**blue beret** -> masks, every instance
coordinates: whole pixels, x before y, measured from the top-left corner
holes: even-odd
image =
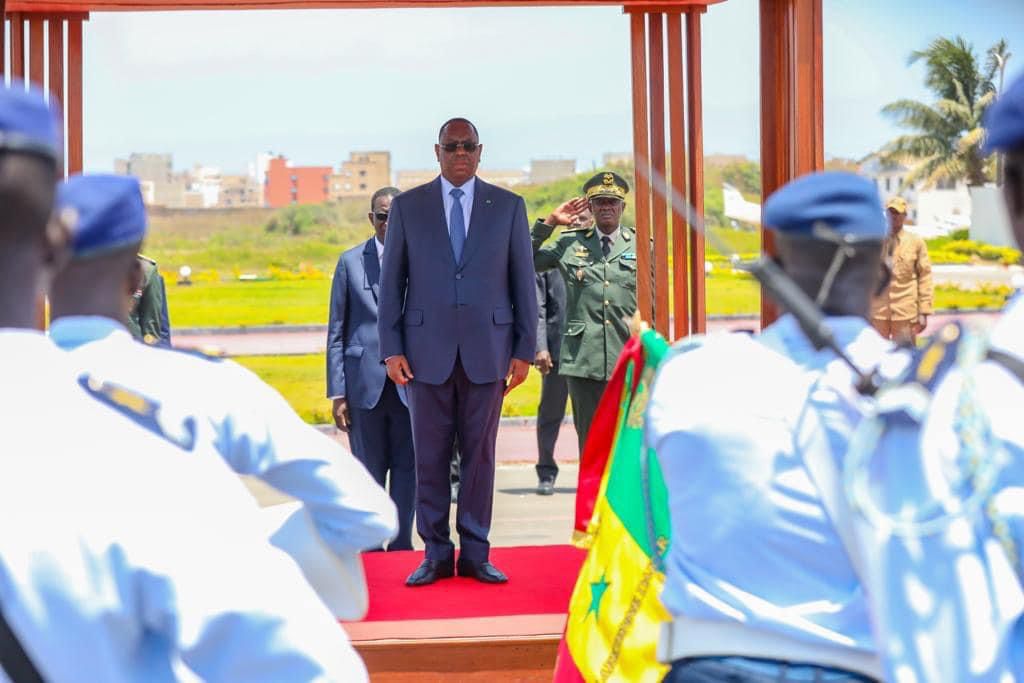
[[[22,82],[14,80],[9,87],[0,87],[0,150],[42,155],[55,161],[61,158],[63,148],[59,117],[55,109],[46,102],[42,93],[34,88],[26,91]]]
[[[851,173],[843,172],[816,172],[791,181],[770,196],[764,204],[762,220],[763,226],[783,234],[814,237],[814,226],[822,224],[845,236],[860,240],[882,240],[887,236],[888,228],[878,191],[871,181]]]
[[[96,255],[141,242],[146,232],[146,213],[138,180],[129,176],[93,174],[73,176],[62,183],[58,190],[57,204],[60,210],[73,209],[77,217],[72,227],[72,254],[75,259]]]
[[[1024,77],[1020,77],[1014,81],[988,109],[985,116],[985,127],[988,131],[983,151],[986,155],[996,150],[1007,151],[1020,147],[1024,147]]]

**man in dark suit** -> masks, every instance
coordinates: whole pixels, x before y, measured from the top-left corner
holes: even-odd
[[[380,347],[377,324],[381,258],[392,200],[400,191],[387,186],[377,191],[371,199],[371,212],[367,215],[375,233],[371,239],[343,253],[339,259],[333,279],[327,345],[327,394],[333,400],[332,412],[337,429],[348,433],[352,451],[382,487],[390,472],[389,493],[398,510],[399,532],[387,550],[410,550],[415,496],[415,465],[412,432],[404,387],[398,387],[389,379],[380,359]]]
[[[557,271],[550,270],[536,275],[539,312],[537,338],[537,350],[534,365],[543,377],[536,424],[538,453],[538,462],[536,469],[538,480],[537,494],[542,495],[552,495],[559,470],[554,458],[554,449],[566,410],[568,391],[567,380],[558,373],[558,360],[565,323],[566,290],[565,283]]]
[[[489,562],[489,541],[495,469],[495,443],[503,396],[525,379],[534,357],[537,309],[531,242],[523,198],[476,178],[482,147],[474,124],[458,117],[442,125],[435,151],[442,172],[438,179],[400,194],[392,203],[383,259],[379,324],[382,357],[386,362],[388,374],[397,385],[408,385],[416,458],[417,484],[416,507],[417,529],[426,546],[425,561],[407,578],[407,586],[426,585],[457,573],[489,583],[505,583],[507,577]],[[448,468],[456,435],[462,457],[456,523],[461,549],[456,566],[449,525],[451,494]]]

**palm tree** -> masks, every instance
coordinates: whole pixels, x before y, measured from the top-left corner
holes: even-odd
[[[991,178],[993,163],[982,155],[981,149],[984,133],[982,118],[985,110],[995,97],[995,88],[992,81],[996,69],[982,69],[974,49],[963,37],[937,38],[924,50],[911,52],[909,65],[923,60],[926,68],[925,83],[938,98],[934,105],[908,99],[902,99],[884,106],[881,113],[894,119],[902,127],[916,132],[893,139],[876,154],[884,164],[907,164],[912,167],[904,181],[905,186],[923,183],[928,188],[942,181],[965,180],[969,186],[983,185]]]
[[[999,76],[997,93],[1001,94],[1003,90],[1004,75],[1007,63],[1012,55],[1009,51],[1006,39],[1002,39],[993,46],[987,51],[986,67],[989,73],[994,75],[997,71]],[[1003,155],[997,153],[996,158],[996,182],[999,186],[1003,184]]]

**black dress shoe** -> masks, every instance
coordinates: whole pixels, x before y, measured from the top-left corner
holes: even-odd
[[[508,582],[507,576],[487,561],[479,563],[464,561],[460,558],[457,563],[457,571],[460,576],[469,577],[485,583],[491,583],[496,584]]]
[[[445,562],[436,561],[428,559],[424,559],[415,571],[406,579],[406,586],[419,586],[428,585],[433,583],[440,579],[452,577],[454,575],[453,564],[451,561]]]
[[[538,485],[537,490],[537,495],[548,496],[553,495],[554,491],[554,480],[541,480]]]

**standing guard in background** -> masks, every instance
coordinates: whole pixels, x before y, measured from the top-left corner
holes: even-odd
[[[132,296],[132,306],[127,321],[128,330],[134,338],[147,344],[169,348],[171,344],[170,335],[170,327],[164,278],[159,272],[156,261],[139,254],[138,258],[142,273],[141,283]]]
[[[535,268],[540,273],[556,268],[565,282],[567,292],[566,323],[559,359],[559,374],[566,377],[581,454],[598,403],[624,345],[630,334],[628,322],[637,310],[636,280],[637,269],[635,229],[620,224],[629,187],[622,177],[612,172],[602,172],[592,177],[583,186],[584,198],[576,198],[561,205],[544,221],[538,220],[531,231]],[[550,246],[542,246],[558,226],[572,226],[589,206],[597,227],[568,227]]]
[[[889,286],[873,301],[872,324],[882,337],[898,343],[914,345],[917,336],[926,328],[928,316],[933,312],[933,289],[931,264],[926,244],[921,237],[904,229],[908,208],[906,200],[900,197],[893,197],[888,201],[886,211],[890,233],[885,242],[885,257],[892,272]]]
[[[554,449],[565,415],[568,396],[567,380],[559,372],[558,358],[565,326],[566,286],[561,275],[554,271],[546,271],[537,275],[538,316],[537,349],[534,366],[543,375],[536,424],[538,452],[538,461],[536,468],[538,479],[537,494],[542,495],[552,495],[559,470],[554,457]]]
[[[875,640],[853,550],[856,546],[836,481],[845,446],[862,413],[854,373],[833,351],[816,349],[789,312],[757,335],[733,334],[688,338],[662,362],[647,409],[647,445],[657,453],[668,491],[672,538],[665,560],[666,581],[661,600],[674,618],[662,630],[658,659],[672,666],[667,683],[794,681],[869,682],[880,676]],[[849,173],[819,173],[801,177],[778,190],[764,203],[763,226],[775,232],[779,265],[799,289],[818,302],[837,344],[864,374],[890,358],[892,347],[868,324],[872,296],[879,290],[886,225],[875,185]]]

